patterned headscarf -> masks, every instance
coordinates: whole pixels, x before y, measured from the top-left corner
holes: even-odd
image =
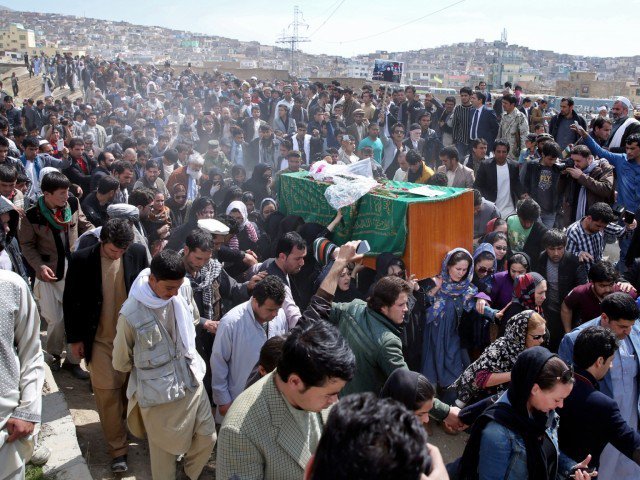
[[[481,391],[483,382],[477,382],[482,379],[486,380],[487,376],[482,374],[483,370],[489,373],[499,373],[510,372],[519,354],[525,350],[529,319],[534,312],[530,310],[526,310],[511,318],[507,324],[505,334],[490,345],[476,361],[469,366],[453,384],[458,394],[458,401],[466,405]],[[505,390],[508,384],[497,386],[499,392]]]
[[[427,311],[427,316],[426,323],[438,322],[446,317],[448,313],[452,311],[452,307],[457,310],[460,307],[469,312],[473,307],[473,297],[477,292],[477,288],[472,284],[473,270],[474,266],[472,258],[468,251],[462,248],[456,248],[448,253],[442,263],[441,273],[442,281],[442,286],[433,298],[432,305]],[[467,255],[470,262],[469,268],[466,275],[461,281],[457,282],[452,281],[449,275],[447,264],[452,256],[459,252],[463,252]]]
[[[538,272],[531,272],[524,275],[521,275],[516,278],[514,282],[514,289],[512,302],[520,304],[527,309],[530,309],[540,313],[542,310],[540,306],[536,306],[534,293],[536,288],[544,279]]]

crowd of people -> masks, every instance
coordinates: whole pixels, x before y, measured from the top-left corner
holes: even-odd
[[[216,446],[216,478],[293,478],[520,479],[591,478],[594,467],[603,478],[634,479],[640,475],[639,392],[640,331],[636,299],[640,283],[640,240],[635,215],[640,203],[640,124],[624,96],[589,125],[573,109],[573,99],[563,98],[560,112],[551,116],[544,100],[526,97],[519,86],[492,93],[483,82],[441,102],[432,95],[418,96],[414,87],[363,86],[358,92],[335,81],[328,84],[274,81],[153,66],[60,57],[44,64],[58,86],[82,90],[79,99],[24,99],[20,109],[7,94],[0,110],[0,311],[0,392],[0,471],[2,478],[22,478],[25,461],[46,462],[47,452],[37,441],[44,363],[90,382],[114,473],[127,472],[128,432],[148,440],[153,479],[198,478]],[[343,220],[341,210],[327,226],[280,212],[279,185],[283,174],[308,170],[315,161],[350,165],[370,158],[378,179],[473,189],[474,252],[450,244],[438,275],[416,280],[399,257],[387,252],[377,256],[375,270],[363,266],[357,239],[338,246],[331,239]],[[470,436],[463,457],[445,466],[437,447],[426,442],[429,417],[452,435],[466,429]],[[46,345],[39,346],[40,316],[47,324]],[[604,248],[618,249],[621,260],[613,264]]]

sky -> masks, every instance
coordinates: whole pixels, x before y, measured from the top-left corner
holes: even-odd
[[[18,10],[67,14],[173,28],[273,45],[293,20],[294,5],[299,5],[305,25],[299,28],[299,35],[311,41],[300,44],[300,49],[308,53],[350,56],[382,50],[405,51],[471,41],[480,38],[489,41],[500,39],[502,30],[506,28],[508,43],[576,55],[612,57],[637,55],[637,27],[634,23],[640,0],[541,0],[529,1],[507,0],[326,0],[322,1],[294,0],[243,0],[237,1],[199,0],[56,0],[0,0],[0,4]]]

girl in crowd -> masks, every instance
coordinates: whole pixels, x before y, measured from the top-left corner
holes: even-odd
[[[471,479],[490,480],[496,479],[513,480],[553,480],[567,477],[572,462],[559,453],[557,441],[558,416],[554,410],[563,405],[563,401],[570,393],[574,384],[573,372],[561,359],[544,348],[538,346],[526,350],[518,356],[512,371],[512,379],[509,388],[494,405],[488,408],[474,424],[462,458],[458,478],[465,480]],[[578,470],[572,478],[579,480],[591,479],[589,472]],[[590,456],[575,467],[587,468]]]
[[[391,398],[403,404],[408,410],[413,411],[423,424],[428,424],[429,420],[429,414],[434,406],[435,394],[435,387],[422,375],[404,368],[400,368],[393,371],[385,383],[380,393],[380,398]]]
[[[235,219],[238,224],[239,232],[230,239],[229,243],[229,247],[234,250],[238,250],[245,251],[249,250],[253,251],[257,251],[258,243],[258,236],[254,225],[249,221],[246,206],[242,201],[233,201],[228,206],[225,213]]]
[[[507,261],[506,257],[508,249],[508,243],[506,233],[500,232],[492,232],[484,237],[483,243],[487,243],[491,244],[494,250],[496,257],[497,264],[496,268],[496,272],[500,272],[507,269]]]
[[[459,333],[463,347],[468,349],[471,360],[475,360],[490,342],[489,332],[490,320],[493,316],[493,310],[483,306],[482,310],[476,308],[464,314],[460,322]],[[478,291],[475,298],[476,305],[481,302],[485,305],[489,302],[496,265],[496,256],[490,243],[482,243],[476,249],[473,256],[474,270],[472,282]]]
[[[241,200],[245,205],[247,209],[247,212],[250,219],[255,210],[255,198],[253,192],[249,191],[245,191],[242,196]]]
[[[474,363],[470,365],[454,383],[458,397],[456,403],[460,408],[479,401],[488,396],[502,392],[511,380],[511,371],[519,354],[527,348],[542,345],[546,331],[546,325],[543,317],[531,310],[526,310],[513,317],[507,326],[505,335],[491,344]]]
[[[530,271],[530,263],[528,255],[521,252],[515,252],[509,259],[507,263],[507,270],[495,274],[491,294],[492,307],[500,311],[511,302],[513,295],[513,288],[515,280],[519,275],[523,275]]]
[[[458,333],[458,325],[464,312],[470,311],[474,305],[474,297],[478,289],[472,284],[473,260],[470,253],[460,247],[449,252],[442,263],[441,274],[433,279],[436,286],[427,293],[431,303],[426,312],[426,322],[424,332],[422,374],[433,380],[442,393],[438,396],[445,402],[451,404],[455,399],[455,390],[450,388],[452,384],[470,363],[468,353],[461,345]]]

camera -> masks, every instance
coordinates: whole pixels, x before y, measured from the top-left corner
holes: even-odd
[[[557,162],[553,164],[553,169],[558,170],[556,171],[562,172],[567,168],[575,168],[575,163],[570,157],[563,162]]]

